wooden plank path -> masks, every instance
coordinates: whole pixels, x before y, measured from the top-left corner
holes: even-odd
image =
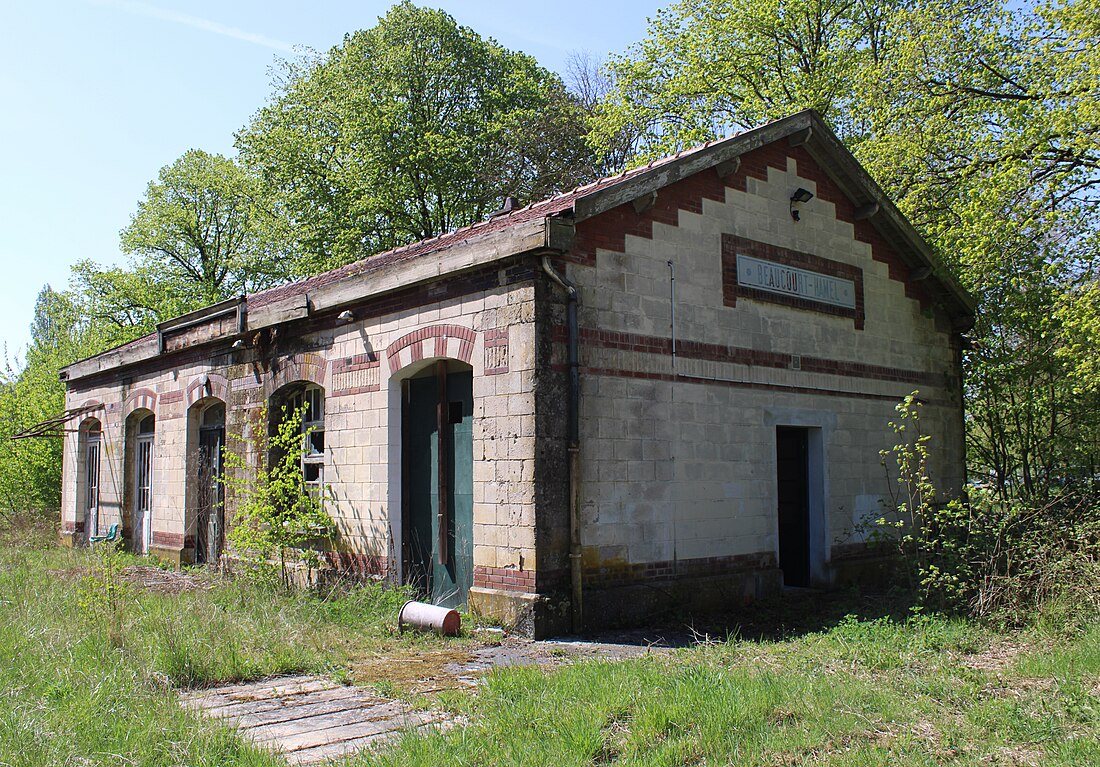
[[[452,721],[444,714],[436,711],[413,710],[406,702],[374,695],[366,689],[339,685],[330,680],[314,676],[292,676],[218,687],[183,693],[180,698],[184,706],[208,716],[228,720],[245,736],[262,747],[282,753],[290,765],[312,764],[331,760],[391,741],[407,730],[426,727],[449,727]]]

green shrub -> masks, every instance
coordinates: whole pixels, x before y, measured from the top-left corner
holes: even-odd
[[[894,505],[898,515],[876,521],[887,534],[877,538],[895,546],[904,563],[920,608],[989,618],[1006,625],[1017,625],[1036,618],[1073,632],[1100,617],[1100,485],[1091,479],[1049,486],[1025,499],[1008,500],[975,485],[965,499],[941,500],[928,473],[931,436],[920,433],[920,401],[914,392],[897,405],[898,417],[889,423],[898,439],[894,447],[881,453],[884,467],[896,466]]]

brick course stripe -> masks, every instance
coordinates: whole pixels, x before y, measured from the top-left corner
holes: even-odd
[[[614,377],[672,382],[676,381],[697,384],[797,394],[807,394],[847,398],[897,402],[901,395],[889,395],[777,384],[768,384],[744,381],[736,381],[721,379],[711,379],[686,375],[677,375],[617,369],[581,366],[580,372],[587,375]],[[921,398],[923,402],[935,405],[941,404],[957,406],[956,402]],[[567,365],[555,364],[552,370],[563,373],[568,372]]]
[[[152,545],[168,548],[183,548],[185,540],[183,533],[172,533],[161,531],[154,531],[152,538]]]
[[[776,568],[777,564],[773,551],[748,554],[638,563],[620,563],[585,568],[583,576],[585,585],[594,588],[603,588],[643,582],[666,581],[678,578],[716,576]]]
[[[342,573],[346,573],[357,577],[384,576],[390,572],[388,557],[383,556],[350,552],[338,552],[328,551],[323,554],[325,561],[332,567]]]
[[[502,568],[482,566],[475,566],[473,574],[473,585],[477,587],[533,593],[535,589],[535,570],[521,570],[514,568]]]
[[[953,383],[948,377],[934,373],[897,368],[886,367],[833,359],[802,356],[800,360],[800,372],[831,374],[845,377],[934,386],[942,386]],[[752,349],[691,341],[677,340],[677,355],[682,358],[790,370],[792,355]],[[654,354],[671,355],[671,339],[623,332],[580,328],[581,344],[604,348],[617,349]],[[564,325],[555,325],[553,329],[553,341],[565,343],[567,331]],[[670,373],[665,379],[672,380]]]

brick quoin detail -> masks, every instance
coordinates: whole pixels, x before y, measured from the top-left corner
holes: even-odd
[[[152,545],[166,548],[179,549],[183,549],[185,542],[185,538],[183,534],[160,531],[154,531],[152,538]]]
[[[431,347],[432,351],[431,356],[439,356],[436,351],[439,347],[440,339],[457,338],[460,342],[458,347],[457,358],[468,364],[471,358],[476,334],[472,329],[454,325],[435,325],[408,333],[390,344],[385,351],[390,364],[391,374],[396,373],[402,367],[399,356],[400,352],[406,348],[411,346],[412,362],[424,359],[424,342],[430,339],[436,339]]]
[[[388,558],[384,556],[349,552],[327,551],[323,555],[327,564],[342,573],[349,574],[362,580],[374,576],[385,577],[389,572],[389,563]]]
[[[933,373],[871,365],[840,360],[802,356],[800,360],[800,371],[806,373],[817,373],[901,383],[940,386],[952,384],[952,378]],[[676,346],[678,356],[684,358],[783,369],[791,369],[791,355],[748,348],[679,340]],[[630,333],[580,328],[581,345],[633,351],[642,353],[671,355],[671,339]],[[560,324],[553,327],[553,341],[565,344],[568,330]],[[671,374],[646,373],[641,371],[634,377],[651,377],[663,380],[674,380]]]
[[[573,251],[561,257],[564,261],[591,266],[595,266],[597,249],[625,252],[626,235],[651,239],[654,222],[678,227],[680,210],[702,214],[704,198],[725,204],[727,187],[747,193],[747,178],[768,181],[768,167],[786,172],[788,157],[796,161],[799,177],[816,183],[818,199],[834,204],[836,219],[852,225],[855,239],[870,245],[873,260],[886,264],[890,278],[904,285],[906,296],[920,302],[921,308],[926,310],[931,302],[927,292],[917,283],[909,280],[909,268],[868,220],[856,221],[854,205],[803,147],[791,147],[781,140],[742,154],[738,172],[722,180],[714,168],[707,169],[659,190],[656,204],[639,215],[629,202],[577,224]]]
[[[773,552],[757,552],[759,553],[680,560],[672,560],[642,563],[618,563],[601,566],[585,568],[583,577],[586,585],[596,588],[602,588],[626,585],[641,582],[667,581],[677,578],[719,576],[776,568],[777,564]]]
[[[863,271],[856,267],[836,261],[767,244],[728,234],[722,234],[722,273],[724,304],[735,308],[738,296],[853,319],[857,330],[863,330],[865,321],[865,311],[863,281]],[[796,297],[783,295],[740,285],[737,272],[737,254],[755,257],[759,259],[820,274],[848,280],[854,283],[855,305],[853,309]]]
[[[573,251],[561,258],[576,263],[595,266],[597,249],[625,252],[625,241],[627,234],[651,240],[654,222],[678,227],[680,209],[701,214],[703,198],[725,203],[726,186],[714,169],[708,169],[681,180],[659,190],[655,204],[640,215],[629,202],[577,224]]]
[[[535,592],[535,570],[521,570],[514,568],[504,568],[481,566],[475,566],[473,574],[473,587],[489,588],[530,593]]]
[[[491,329],[484,331],[484,348],[485,360],[484,371],[485,375],[496,375],[509,372],[509,348],[508,327],[503,328]]]
[[[870,244],[873,260],[886,264],[890,278],[904,285],[906,297],[919,301],[922,309],[926,309],[932,304],[929,295],[920,284],[909,280],[910,269],[868,220],[857,221],[855,217],[856,207],[802,146],[792,147],[776,142],[743,155],[739,173],[729,179],[731,188],[746,191],[745,180],[748,176],[767,181],[767,167],[786,170],[788,156],[796,161],[799,177],[812,181],[816,184],[816,195],[820,200],[834,204],[836,219],[853,225],[855,240]]]

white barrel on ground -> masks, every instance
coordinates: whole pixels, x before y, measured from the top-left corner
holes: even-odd
[[[460,633],[461,617],[455,609],[410,600],[403,605],[399,613],[398,620],[399,631],[403,631],[407,628],[422,631],[433,631],[445,636],[456,636]]]

